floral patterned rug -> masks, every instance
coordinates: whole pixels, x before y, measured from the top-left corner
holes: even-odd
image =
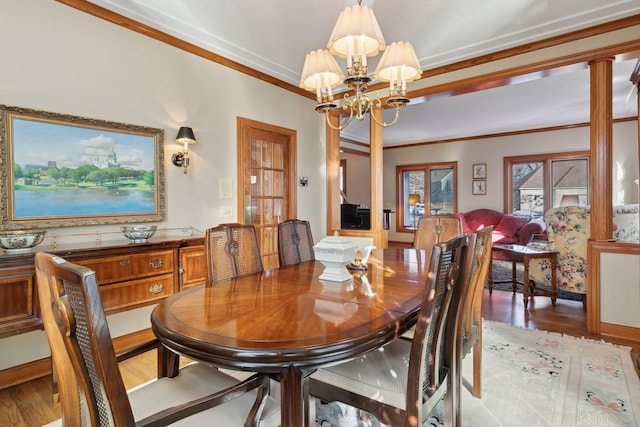
[[[551,427],[614,426],[640,426],[640,381],[632,361],[629,348],[586,339],[579,339],[558,334],[528,330],[494,322],[484,322],[483,335],[483,382],[482,399],[475,399],[464,387],[462,393],[462,410],[463,426],[547,426]],[[373,416],[336,402],[325,405],[318,404],[316,408],[316,425],[324,427],[383,427]],[[424,426],[442,426],[441,405]],[[466,379],[472,377],[471,355],[464,358],[463,375]]]

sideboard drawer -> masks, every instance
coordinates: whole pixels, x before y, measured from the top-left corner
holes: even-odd
[[[174,293],[174,274],[161,275],[148,278],[106,285],[100,285],[100,294],[105,311],[113,311],[125,308],[132,308],[138,305],[144,305],[149,303],[166,297]]]
[[[120,282],[151,276],[173,273],[174,269],[174,250],[163,250],[144,253],[129,254],[86,259],[77,261],[77,263],[85,266],[95,271],[98,282],[102,285],[111,283]]]

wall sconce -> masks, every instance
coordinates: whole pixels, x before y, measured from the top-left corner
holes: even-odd
[[[183,145],[183,151],[172,154],[172,162],[174,165],[179,167],[182,166],[184,174],[187,174],[188,171],[189,161],[188,153],[190,144],[195,144],[196,140],[192,128],[188,127],[180,127],[178,133],[176,137],[176,142]]]

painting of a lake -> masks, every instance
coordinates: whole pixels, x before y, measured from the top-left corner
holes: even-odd
[[[11,114],[2,114],[3,120],[8,120],[4,127],[9,131],[4,140],[10,143],[3,152],[8,153],[4,163],[10,165],[7,182],[2,183],[4,206],[9,206],[8,216],[15,224],[34,226],[69,226],[108,223],[156,221],[164,219],[164,177],[162,167],[164,130],[4,106],[0,106],[1,110],[8,110]],[[8,196],[4,191],[12,191]]]
[[[15,190],[16,217],[20,218],[49,216],[94,215],[98,212],[106,215],[153,212],[155,205],[154,192],[132,191],[120,191],[104,188],[100,189],[78,189],[74,191],[49,191],[45,193]]]

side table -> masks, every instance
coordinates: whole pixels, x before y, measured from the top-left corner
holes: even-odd
[[[558,253],[554,251],[549,251],[531,248],[521,245],[510,244],[508,245],[493,245],[492,251],[503,251],[511,254],[512,270],[512,282],[513,291],[515,292],[517,283],[516,274],[516,263],[520,257],[522,257],[524,266],[523,289],[523,298],[524,308],[527,309],[529,297],[533,298],[534,296],[541,295],[550,296],[552,303],[552,307],[556,305],[557,290],[556,277],[557,257]],[[532,259],[541,259],[549,259],[551,272],[551,285],[549,290],[536,287],[535,283],[529,281],[529,261]],[[489,292],[492,293],[494,281],[492,275],[492,261],[489,266]]]

